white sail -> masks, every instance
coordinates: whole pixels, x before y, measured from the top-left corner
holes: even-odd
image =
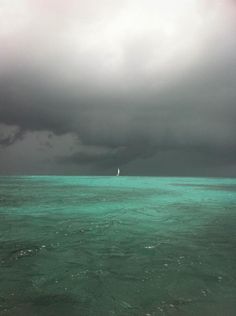
[[[118,168],[117,175],[118,177],[120,173],[120,169]]]

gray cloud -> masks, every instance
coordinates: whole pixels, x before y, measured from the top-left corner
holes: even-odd
[[[48,27],[50,18],[54,16],[53,29],[42,28],[42,23],[32,21],[22,27],[19,43],[11,40],[17,46],[14,62],[7,56],[0,56],[0,64],[3,70],[0,74],[0,124],[19,126],[16,133],[1,138],[1,144],[14,146],[14,142],[22,138],[25,133],[32,132],[48,131],[58,135],[72,134],[79,140],[71,154],[59,155],[55,153],[57,163],[68,164],[89,165],[99,169],[109,168],[119,165],[129,165],[135,161],[151,159],[162,153],[175,152],[196,164],[189,152],[199,153],[198,166],[221,165],[226,166],[236,164],[235,152],[236,144],[236,110],[235,106],[236,94],[236,42],[234,34],[236,23],[226,4],[222,11],[217,7],[193,7],[189,14],[194,22],[180,12],[176,19],[183,24],[180,28],[173,29],[173,25],[156,24],[154,13],[150,11],[144,14],[139,13],[140,8],[151,9],[141,1],[142,5],[137,5],[131,0],[127,6],[122,1],[116,14],[112,5],[106,9],[107,2],[103,1],[99,13],[93,10],[91,19],[87,6],[83,7],[86,19],[78,22],[72,12],[56,16],[48,11],[44,21]],[[24,16],[35,16],[35,8],[24,12]],[[197,20],[194,10],[200,10],[201,19]],[[133,8],[137,9],[136,15],[131,13]],[[135,24],[140,19],[141,28]],[[49,147],[52,149],[54,145],[52,140]],[[146,19],[150,13],[150,23]],[[121,20],[124,26],[118,26]],[[13,34],[6,34],[11,39]],[[126,14],[131,14],[128,20]],[[59,21],[64,21],[61,27]],[[38,35],[37,41],[33,35]],[[184,29],[189,26],[190,31]]]
[[[24,131],[21,128],[17,127],[9,128],[8,126],[4,125],[3,124],[0,128],[0,146],[4,146],[3,147],[12,145],[13,144],[18,140],[20,140],[22,139],[24,135]]]

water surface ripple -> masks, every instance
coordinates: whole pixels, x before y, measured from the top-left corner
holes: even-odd
[[[55,315],[82,316],[130,315],[139,316],[174,315],[172,316],[236,315],[236,179],[128,177],[100,177],[14,176],[0,178],[0,315],[23,316],[51,316]]]

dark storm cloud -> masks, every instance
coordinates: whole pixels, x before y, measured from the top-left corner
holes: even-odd
[[[126,164],[139,159],[148,159],[164,152],[182,153],[182,157],[190,157],[189,152],[200,152],[198,164],[203,166],[208,164],[225,165],[235,164],[236,130],[236,44],[233,19],[223,26],[220,13],[216,10],[216,18],[209,21],[211,15],[203,14],[203,24],[206,29],[201,29],[196,36],[195,25],[190,34],[184,27],[176,38],[165,41],[159,28],[154,28],[155,14],[150,18],[151,29],[147,20],[140,21],[144,29],[136,31],[134,25],[128,26],[131,36],[125,36],[121,39],[116,24],[112,24],[111,33],[99,33],[99,29],[102,25],[102,31],[106,29],[99,21],[97,35],[104,47],[97,40],[90,40],[97,37],[90,34],[94,27],[82,29],[87,22],[81,22],[80,37],[72,48],[79,47],[78,51],[66,51],[73,60],[68,59],[58,53],[64,47],[60,41],[52,43],[55,56],[51,56],[48,48],[54,32],[44,33],[46,43],[42,48],[36,43],[37,49],[33,50],[34,39],[31,43],[31,35],[38,34],[34,28],[32,34],[27,31],[32,56],[24,56],[25,50],[18,52],[17,61],[0,73],[0,123],[18,126],[18,132],[1,138],[1,145],[11,145],[27,132],[48,131],[58,135],[71,134],[76,136],[79,141],[77,150],[56,159],[56,161],[65,164],[92,165],[102,168]],[[166,25],[165,33],[175,34],[170,25]],[[63,33],[58,22],[54,26],[59,33]],[[110,18],[106,12],[104,19],[111,23]],[[63,23],[71,22],[75,22],[63,17]],[[41,55],[48,54],[46,61],[41,59]],[[129,23],[122,14],[122,22]],[[179,21],[186,19],[180,13]],[[73,27],[69,39],[74,36]],[[8,59],[2,56],[2,64]],[[117,12],[123,8],[123,1]],[[204,48],[198,53],[201,44]],[[52,141],[49,148],[54,146]]]
[[[10,75],[11,76],[0,81],[0,100],[1,122],[10,125],[17,125],[24,130],[49,130],[58,133],[66,133],[71,123],[67,122],[66,104],[67,100],[63,95],[63,102],[60,97],[60,91],[55,92],[48,87],[49,83],[43,82],[34,77],[24,75],[24,73],[18,73]]]
[[[159,150],[173,149],[186,150],[197,147],[201,151],[224,151],[226,155],[232,155],[232,150],[235,146],[235,136],[236,132],[235,125],[236,117],[235,104],[234,75],[231,65],[227,68],[224,64],[224,69],[212,69],[207,73],[195,70],[191,77],[181,80],[176,84],[157,93],[152,89],[145,87],[140,91],[123,92],[120,96],[117,91],[111,95],[98,90],[91,98],[89,89],[80,93],[56,87],[51,88],[36,81],[34,85],[31,80],[24,78],[24,84],[14,76],[14,81],[2,86],[1,101],[1,122],[6,124],[19,126],[19,131],[15,136],[1,140],[6,144],[11,144],[27,131],[48,130],[56,134],[71,133],[77,134],[83,144],[109,147],[107,151],[100,153],[99,150],[92,153],[86,150],[73,153],[71,157],[64,160],[76,163],[91,163],[108,166],[126,163],[134,159],[143,158],[150,156]]]
[[[141,145],[137,146],[132,145],[127,147],[109,148],[96,148],[91,150],[91,148],[85,149],[80,149],[80,151],[72,154],[72,155],[58,159],[59,162],[67,163],[80,164],[92,164],[98,167],[103,168],[109,168],[114,166],[123,165],[135,159],[140,158],[144,159],[150,157],[156,152],[156,148],[143,144]]]
[[[6,131],[4,131],[5,133],[3,134],[0,133],[0,146],[9,146],[13,144],[17,141],[22,139],[24,135],[24,131],[22,129],[18,128],[13,132],[7,133],[7,135],[6,135]]]
[[[61,162],[84,164],[92,164],[109,167],[124,164],[138,158],[147,158],[159,151],[172,149],[186,151],[196,148],[203,153],[214,152],[218,158],[220,151],[225,152],[219,156],[224,160],[224,155],[234,157],[235,137],[236,131],[235,127],[236,113],[234,103],[234,83],[230,66],[227,74],[220,72],[213,74],[199,74],[195,70],[195,78],[187,78],[181,82],[158,93],[152,90],[134,91],[134,94],[112,95],[105,95],[99,91],[91,98],[89,92],[78,94],[55,88],[48,92],[48,87],[40,87],[39,83],[34,91],[30,83],[24,89],[18,84],[14,91],[14,100],[12,91],[4,90],[4,102],[1,108],[1,121],[7,124],[20,126],[21,136],[24,131],[48,130],[56,134],[71,133],[77,135],[84,145],[97,145],[96,149],[91,152],[88,147],[73,154],[69,157],[62,158]],[[98,146],[106,146],[107,150],[101,151]],[[9,144],[19,137],[10,138]]]

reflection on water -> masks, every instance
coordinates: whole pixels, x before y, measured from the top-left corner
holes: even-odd
[[[0,261],[1,275],[0,298],[0,315],[92,315],[152,315],[235,315],[236,271],[235,259],[236,197],[236,180],[230,179],[117,177],[0,177]]]

